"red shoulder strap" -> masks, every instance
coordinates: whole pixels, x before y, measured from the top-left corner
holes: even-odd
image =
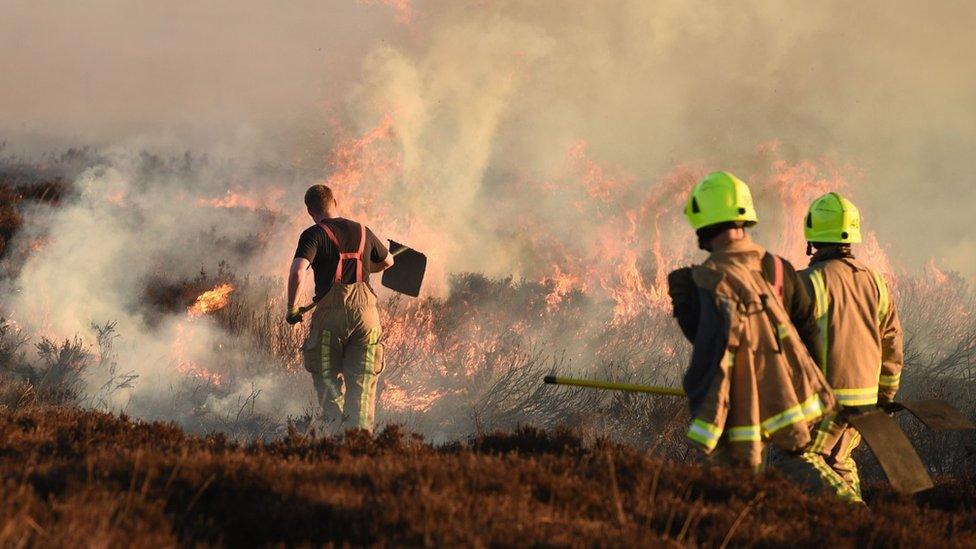
[[[780,297],[781,303],[785,303],[784,286],[784,267],[782,258],[775,254],[769,254],[773,257],[774,275],[773,288],[775,293]]]
[[[320,227],[322,227],[325,232],[327,236],[339,250],[340,245],[333,231],[324,223],[319,223]]]
[[[358,251],[354,252],[343,252],[335,233],[324,222],[318,223],[324,230],[327,236],[335,245],[339,253],[339,258],[334,279],[334,283],[341,283],[344,261],[349,260],[356,260],[356,277],[355,282],[363,282],[364,278],[362,257],[365,249],[366,237],[366,226],[360,223],[360,241]]]
[[[355,258],[357,262],[357,271],[356,282],[364,282],[363,271],[363,254],[365,249],[366,239],[366,226],[360,223],[360,231],[361,235],[359,248]]]

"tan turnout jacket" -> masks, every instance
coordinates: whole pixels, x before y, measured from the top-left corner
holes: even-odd
[[[707,307],[718,311],[717,337],[709,336],[703,341],[696,340],[692,358],[692,368],[704,366],[713,370],[705,396],[693,411],[694,418],[688,434],[689,438],[710,452],[721,442],[726,443],[733,461],[754,466],[761,464],[763,444],[768,441],[787,451],[800,451],[811,442],[810,424],[835,407],[835,400],[825,378],[807,351],[775,291],[761,273],[761,262],[766,250],[746,238],[717,248],[702,265],[693,268],[692,275],[700,295],[704,296],[703,311]],[[704,352],[713,340],[724,341],[724,353]]]
[[[821,342],[822,356],[816,357],[841,406],[864,406],[893,400],[898,390],[903,363],[903,335],[897,312],[884,277],[850,256],[823,259],[824,254],[818,253],[813,259],[809,268],[801,272],[815,300],[815,311]]]

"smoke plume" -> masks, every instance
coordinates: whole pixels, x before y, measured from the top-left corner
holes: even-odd
[[[147,286],[217,271],[222,260],[243,276],[282,278],[300,231],[309,224],[300,200],[306,185],[323,181],[337,188],[344,211],[367,222],[382,238],[396,238],[429,253],[429,294],[444,296],[449,274],[463,271],[549,283],[556,301],[573,289],[614,300],[619,315],[631,315],[660,296],[665,270],[697,258],[691,232],[680,217],[680,206],[692,181],[711,170],[726,169],[753,183],[759,202],[758,240],[800,261],[797,211],[783,209],[834,187],[852,196],[877,241],[869,249],[898,272],[920,272],[929,261],[969,277],[976,275],[976,243],[964,212],[976,205],[976,188],[963,160],[976,142],[976,66],[968,59],[976,44],[970,28],[976,9],[967,3],[863,2],[782,3],[759,0],[718,5],[700,1],[627,2],[352,2],[167,2],[156,5],[99,0],[75,5],[7,2],[0,25],[0,130],[9,157],[34,161],[68,146],[93,146],[100,154],[76,179],[77,195],[61,208],[32,210],[20,238],[44,233],[51,242],[26,260],[2,305],[5,315],[57,338],[86,332],[92,322],[120,321],[119,359],[144,379],[118,406],[157,408],[161,386],[181,380],[181,371],[164,364],[178,343],[196,364],[226,360],[227,333],[204,317],[188,328],[185,312],[147,313]],[[277,381],[262,386],[285,416],[309,403],[309,386],[297,400]],[[233,409],[254,381],[250,379],[224,403]],[[242,361],[252,342],[231,337]]]

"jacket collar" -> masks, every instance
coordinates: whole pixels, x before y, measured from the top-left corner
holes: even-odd
[[[831,260],[850,260],[855,258],[849,245],[847,246],[834,246],[826,247],[816,251],[810,259],[810,265],[825,262]]]
[[[749,267],[756,267],[759,263],[765,252],[764,248],[752,241],[747,234],[744,238],[715,246],[709,256],[709,260],[716,262],[717,264],[738,265]]]
[[[747,253],[754,253],[761,256],[765,250],[759,245],[754,242],[747,233],[742,239],[732,241],[715,246],[712,251],[712,255],[740,254]]]

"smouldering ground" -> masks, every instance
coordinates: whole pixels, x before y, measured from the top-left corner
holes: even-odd
[[[73,546],[94,544],[112,546],[317,544],[388,545],[645,545],[672,544],[794,546],[972,546],[976,541],[976,479],[940,479],[936,489],[913,500],[875,489],[868,497],[871,509],[852,508],[829,499],[806,497],[779,477],[742,478],[726,471],[666,461],[627,446],[605,443],[586,445],[572,435],[524,429],[513,434],[488,435],[438,448],[391,428],[373,437],[353,433],[341,441],[296,433],[273,443],[239,444],[222,436],[190,437],[173,425],[132,421],[126,418],[69,407],[30,407],[0,415],[0,546]]]

